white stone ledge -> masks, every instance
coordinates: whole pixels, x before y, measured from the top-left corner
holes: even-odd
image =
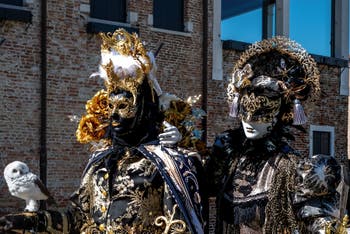
[[[171,30],[164,29],[152,27],[150,27],[150,30],[154,32],[158,32],[170,34],[175,35],[189,37],[193,36],[192,35],[192,34],[188,32],[183,32]]]

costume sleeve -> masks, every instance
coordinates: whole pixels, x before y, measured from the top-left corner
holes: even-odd
[[[320,230],[324,230],[326,222],[341,218],[340,217],[339,206],[339,200],[340,196],[336,189],[340,182],[341,176],[341,170],[340,166],[334,157],[323,155],[315,155],[315,156],[301,160],[297,166],[297,172],[296,181],[297,185],[294,197],[294,203],[297,210],[297,218],[304,221],[307,229],[313,233],[316,233]]]
[[[70,198],[71,203],[65,212],[53,211],[50,210],[46,211],[38,211],[39,220],[45,220],[39,223],[39,231],[45,231],[51,233],[60,233],[79,234],[81,229],[83,225],[88,223],[86,219],[84,214],[88,212],[89,208],[89,197],[84,194],[88,194],[85,191],[85,186],[82,186],[72,194]]]
[[[78,191],[71,196],[71,200],[72,204],[69,206],[65,212],[54,211],[50,210],[44,211],[38,211],[39,220],[44,220],[44,222],[40,222],[41,228],[39,224],[39,231],[45,231],[51,233],[60,233],[79,234],[82,226],[84,222],[83,217],[84,217],[83,212],[83,208],[80,202],[78,202]]]
[[[228,176],[228,171],[231,164],[233,160],[233,155],[235,151],[236,147],[236,143],[237,143],[241,140],[236,132],[232,131],[225,131],[216,137],[212,148],[210,153],[210,157],[206,166],[208,185],[209,190],[211,190],[207,192],[209,197],[216,196],[218,192],[222,187],[222,181],[224,181],[226,176]]]
[[[5,216],[1,217],[0,226],[4,224],[10,224],[11,226],[10,230],[17,232],[27,233],[26,231],[38,233],[37,232],[55,233],[76,234],[80,233],[80,231],[74,229],[75,222],[74,217],[70,211],[63,212],[48,210],[42,210],[37,212],[25,212],[13,214],[9,214]],[[1,233],[1,226],[0,231]]]
[[[40,211],[38,212],[39,220],[44,220],[44,222],[39,223],[42,225],[41,228],[39,224],[38,228],[40,232],[44,231],[50,233],[63,233],[76,234],[80,233],[80,230],[75,230],[76,220],[75,213],[71,211],[73,210],[72,209],[68,209],[68,210],[64,212],[48,210],[44,211]]]

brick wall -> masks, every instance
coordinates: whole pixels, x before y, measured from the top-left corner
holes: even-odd
[[[75,1],[63,0],[48,1],[47,78],[47,172],[47,181],[48,187],[58,201],[61,208],[67,205],[69,195],[78,187],[81,173],[88,159],[88,146],[78,144],[75,139],[76,121],[71,121],[71,116],[76,115],[79,119],[85,110],[85,102],[104,86],[98,79],[88,79],[89,75],[98,69],[100,41],[98,36],[86,33],[87,13],[80,10],[82,4],[89,4],[88,0]],[[28,6],[33,15],[33,23],[28,24],[12,21],[6,21],[0,25],[0,33],[6,40],[0,47],[0,92],[2,103],[0,115],[1,119],[0,131],[0,214],[18,211],[24,207],[24,202],[9,195],[2,173],[6,164],[15,160],[25,161],[35,173],[39,173],[40,135],[40,0],[34,0]],[[131,25],[138,28],[141,36],[150,50],[155,51],[160,43],[164,44],[157,58],[159,83],[164,91],[176,94],[182,98],[203,93],[202,47],[202,0],[185,0],[185,21],[193,23],[193,33],[175,34],[157,30],[148,25],[148,16],[153,12],[152,0],[128,0],[128,11],[138,13],[138,20]],[[308,105],[304,106],[311,122],[317,125],[329,125],[335,127],[335,151],[338,158],[345,156],[347,147],[347,97],[338,96],[340,68],[320,65],[323,95],[316,105]],[[227,129],[238,126],[239,122],[233,120],[228,117],[228,107],[226,101],[226,87],[232,65],[239,56],[239,52],[223,50],[224,80],[211,80],[212,52],[212,0],[208,0],[208,67],[207,124],[208,146],[212,144],[215,135]],[[308,134],[299,134],[293,145],[305,155],[308,151]]]
[[[27,23],[11,21],[1,21],[0,34],[5,40],[0,47],[0,93],[1,97],[0,126],[0,206],[1,212],[9,212],[20,206],[24,207],[21,200],[10,198],[3,176],[3,170],[5,165],[10,162],[16,160],[21,160],[26,161],[31,168],[38,173],[39,165],[40,98],[40,47],[39,43],[40,35],[39,21],[40,17],[39,13],[40,7],[38,2],[34,2],[30,7],[33,14],[32,24],[28,25]]]
[[[79,186],[81,174],[88,159],[88,147],[76,142],[75,133],[77,122],[69,120],[75,115],[79,118],[85,111],[85,102],[93,96],[96,92],[104,87],[100,80],[89,78],[90,74],[97,71],[100,57],[100,40],[98,36],[86,33],[86,28],[88,13],[79,11],[82,4],[89,4],[88,0],[80,1],[55,0],[48,1],[47,38],[47,180],[48,187],[62,208],[68,204],[68,196]],[[0,25],[1,35],[7,39],[0,47],[0,89],[2,104],[1,112],[0,165],[0,214],[14,212],[25,207],[24,201],[10,196],[2,174],[4,168],[10,161],[19,160],[28,163],[32,171],[39,174],[40,138],[40,28],[40,0],[34,0],[28,6],[33,15],[33,21],[30,25],[13,21],[5,21],[5,25]],[[147,23],[148,16],[153,10],[152,1],[143,1],[129,0],[127,10],[138,13],[138,20],[131,26],[138,27],[142,38],[147,44],[147,48],[153,51],[157,49],[160,43],[164,43],[162,48],[157,58],[159,83],[164,91],[174,93],[183,98],[202,93],[202,40],[201,36],[202,22],[201,1],[185,1],[185,21],[193,22],[193,33],[173,34],[160,31],[154,31]]]

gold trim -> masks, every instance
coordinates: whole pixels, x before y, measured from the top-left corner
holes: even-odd
[[[277,115],[280,107],[281,107],[281,99],[279,98],[275,100],[270,99],[265,96],[257,96],[256,97],[254,93],[251,93],[248,97],[248,94],[243,95],[242,99],[241,100],[241,104],[244,108],[246,113],[240,118],[246,121],[254,121],[269,122],[273,120]],[[257,116],[258,120],[253,119],[255,112],[262,109],[263,108],[269,112],[261,116]]]
[[[60,212],[60,213],[62,217],[62,229],[64,234],[68,234],[69,232],[68,218],[67,217],[65,213]]]
[[[165,216],[158,216],[155,220],[155,225],[159,227],[161,227],[165,225],[164,229],[163,234],[174,233],[184,233],[186,230],[186,223],[182,220],[178,219],[174,219],[178,205],[176,205],[178,204],[174,205],[172,209],[172,213],[169,212],[171,211],[167,211],[167,215]]]

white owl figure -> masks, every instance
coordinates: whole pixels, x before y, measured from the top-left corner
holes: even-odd
[[[45,200],[50,199],[48,200],[54,201],[47,189],[36,175],[30,172],[28,167],[25,163],[18,161],[13,161],[6,166],[4,170],[4,177],[8,186],[10,194],[14,196],[25,200],[26,204],[25,211],[34,212],[39,210],[39,204],[38,200]]]

